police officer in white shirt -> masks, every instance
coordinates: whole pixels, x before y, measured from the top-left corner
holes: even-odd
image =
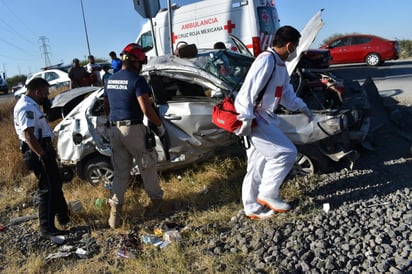
[[[51,129],[47,122],[45,114],[41,110],[40,105],[45,106],[49,101],[48,97],[49,93],[49,85],[47,81],[41,78],[35,78],[28,83],[26,95],[22,95],[16,104],[14,110],[14,126],[21,143],[21,150],[24,161],[28,168],[33,171],[38,180],[38,192],[40,201],[39,208],[39,216],[40,236],[47,238],[63,233],[56,228],[54,221],[55,217],[62,226],[67,225],[70,221],[68,207],[62,191],[62,182],[56,160],[56,153],[52,143],[53,134]]]

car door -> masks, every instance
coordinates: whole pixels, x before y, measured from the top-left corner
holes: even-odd
[[[59,83],[59,76],[56,72],[52,71],[46,71],[44,75],[44,79],[51,85],[49,86],[54,86]]]
[[[214,83],[204,78],[195,72],[172,70],[161,70],[151,71],[146,77],[153,92],[153,98],[156,108],[168,135],[169,142],[167,150],[169,157],[157,146],[157,150],[159,157],[159,162],[166,162],[167,158],[177,166],[181,163],[187,164],[188,162],[195,161],[208,154],[213,153],[215,149],[229,145],[237,141],[235,137],[231,134],[215,126],[212,122],[211,115],[213,106],[217,104],[220,99],[213,98],[213,94],[221,93],[221,88],[217,87]]]
[[[329,49],[332,56],[332,63],[343,63],[347,62],[348,58],[347,53],[349,42],[349,37],[345,37],[340,39],[335,40],[328,45],[327,48]]]
[[[371,39],[369,37],[363,36],[352,36],[350,40],[350,46],[348,46],[347,52],[348,58],[350,55],[350,60],[353,62],[364,62],[365,57],[370,51],[370,43]]]

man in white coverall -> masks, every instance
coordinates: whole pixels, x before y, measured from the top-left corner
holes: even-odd
[[[259,55],[253,63],[235,100],[235,106],[238,113],[238,119],[242,121],[242,125],[235,133],[241,136],[248,136],[252,146],[247,150],[248,164],[242,187],[242,199],[246,216],[253,219],[262,219],[270,217],[276,212],[285,212],[291,209],[290,205],[280,199],[279,194],[280,187],[296,160],[297,150],[295,146],[278,127],[279,121],[275,112],[279,104],[292,111],[301,111],[312,122],[313,114],[307,106],[295,93],[284,62],[293,59],[296,55],[296,49],[301,35],[296,29],[290,26],[283,26],[276,33],[271,48]],[[268,83],[262,99],[255,108],[255,103],[259,93],[264,87]],[[252,120],[256,119],[257,124],[252,127]]]

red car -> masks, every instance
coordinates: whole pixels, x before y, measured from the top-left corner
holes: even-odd
[[[330,41],[319,48],[329,49],[332,59],[329,64],[359,63],[365,62],[369,65],[374,66],[380,65],[387,60],[395,60],[399,58],[400,49],[398,41],[391,41],[374,35],[353,34],[349,35],[341,36]]]

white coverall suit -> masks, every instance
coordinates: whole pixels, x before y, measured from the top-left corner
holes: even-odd
[[[248,215],[262,210],[263,206],[257,202],[258,198],[271,198],[278,199],[280,187],[296,160],[297,150],[295,146],[279,128],[279,121],[277,116],[274,112],[279,104],[292,111],[300,110],[307,107],[305,103],[295,94],[293,87],[290,83],[290,79],[285,64],[275,52],[271,48],[260,54],[253,63],[235,100],[235,107],[238,113],[238,120],[251,120],[256,119],[257,125],[253,127],[249,137],[251,146],[247,151],[248,162],[247,165],[247,172],[244,178],[242,188],[242,200],[245,212]],[[264,87],[268,81],[270,81],[259,105],[254,112],[254,105],[259,93]]]

